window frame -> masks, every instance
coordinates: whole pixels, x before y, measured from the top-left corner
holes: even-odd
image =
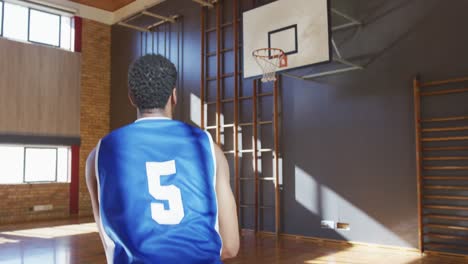
[[[24,8],[28,9],[27,22],[28,29],[26,30],[29,30],[29,7],[24,5],[20,5],[14,2],[7,1],[3,0],[0,0],[3,3],[2,8],[2,29],[2,33],[0,36],[10,40],[20,42],[24,42],[28,43],[28,40],[26,39],[22,39],[14,38],[7,36],[6,37],[4,33],[5,29],[5,8],[6,4],[23,7]],[[26,37],[27,39],[27,34]]]
[[[3,37],[4,25],[4,12],[5,4],[3,0],[0,0],[1,4],[2,2],[2,7],[0,11],[2,16],[1,15],[0,26],[0,37]]]
[[[0,186],[9,185],[20,185],[29,184],[27,185],[36,184],[71,184],[73,171],[72,164],[73,160],[72,153],[72,145],[65,144],[51,145],[46,144],[42,145],[38,144],[38,145],[33,144],[3,143],[0,142],[0,146],[6,146],[17,147],[22,148],[22,163],[21,178],[19,178],[17,182],[4,183],[0,181]],[[44,149],[55,150],[55,177],[53,180],[39,181],[34,180],[32,181],[26,181],[26,169],[27,157],[26,153],[28,149]],[[59,181],[59,161],[60,149],[66,149],[66,157],[64,161],[66,161],[66,178]]]
[[[14,41],[25,42],[31,44],[39,45],[56,48],[71,52],[75,52],[74,47],[75,43],[75,39],[73,35],[74,29],[74,23],[73,18],[76,12],[69,10],[60,8],[27,1],[23,0],[8,1],[4,0],[0,0],[0,3],[2,3],[2,7],[0,9],[0,14],[2,15],[0,21],[0,38],[6,38]],[[31,41],[31,10],[57,16],[59,17],[58,26],[59,30],[58,35],[58,45],[55,45],[38,41]],[[25,39],[17,39],[6,37],[4,33],[5,25],[5,3],[8,3],[14,5],[22,6],[28,9],[27,20],[27,34]],[[63,24],[61,20],[64,18],[70,19],[69,29],[70,35],[70,48],[62,47],[62,36],[64,33],[62,29]]]
[[[45,147],[39,146],[24,146],[23,173],[23,184],[27,184],[44,183],[58,183],[58,147],[49,147],[43,146]],[[55,179],[52,181],[26,181],[26,170],[27,156],[26,154],[28,149],[40,149],[55,150]]]
[[[43,10],[38,9],[36,8],[28,7],[28,23],[27,38],[27,42],[31,43],[36,44],[53,47],[57,48],[61,48],[61,35],[62,27],[61,29],[62,23],[62,15]],[[44,13],[51,15],[57,16],[59,18],[59,22],[58,24],[59,28],[58,33],[58,45],[55,45],[38,41],[32,41],[30,37],[31,29],[31,10]]]

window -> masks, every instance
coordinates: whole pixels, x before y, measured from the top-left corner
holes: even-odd
[[[2,171],[0,175],[0,182],[5,184],[22,183],[23,181],[23,175],[24,153],[24,148],[16,146],[2,146],[0,149],[0,167]]]
[[[57,177],[57,148],[37,148],[25,147],[25,172],[24,174],[25,182],[51,182],[56,181]]]
[[[74,27],[71,13],[67,13],[61,10],[56,10],[52,8],[46,7],[25,1],[4,2],[0,0],[0,36],[16,40],[57,47],[68,50],[73,50],[74,46]]]
[[[61,38],[60,42],[61,44],[61,48],[68,50],[72,50],[73,47],[72,42],[74,43],[73,38],[74,40],[74,31],[73,29],[72,18],[70,17],[61,16],[61,26],[60,30],[61,30],[60,36]]]
[[[3,35],[8,38],[11,38],[17,40],[27,40],[28,26],[28,8],[21,6],[5,2],[4,5],[4,15],[3,24],[4,30]]]
[[[47,182],[59,182],[66,183],[70,182],[70,172],[71,158],[70,147],[58,146],[33,146],[11,145],[0,145],[0,184],[42,183]]]
[[[28,41],[33,42],[40,43],[60,47],[60,29],[61,17],[58,15],[52,14],[45,12],[32,9],[29,9],[29,34]]]

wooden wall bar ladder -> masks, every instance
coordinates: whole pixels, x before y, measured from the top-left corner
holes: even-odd
[[[239,0],[213,2],[213,6],[201,6],[201,83],[200,96],[201,128],[211,132],[215,131],[214,138],[217,144],[222,145],[222,136],[225,128],[233,128],[232,138],[233,149],[224,150],[225,155],[234,155],[234,166],[232,176],[234,180],[234,192],[237,205],[238,214],[241,219],[244,211],[240,209],[249,208],[253,209],[254,231],[261,231],[259,217],[259,209],[275,209],[275,232],[279,233],[280,228],[279,151],[279,93],[278,82],[274,82],[274,92],[259,92],[259,80],[254,80],[252,95],[242,96],[241,90],[245,88],[241,80],[242,74],[240,63],[240,56],[242,49],[240,42],[240,13],[242,9]],[[264,181],[273,181],[275,185],[275,206],[259,205],[260,184]],[[268,152],[273,153],[273,175],[259,177],[260,166],[259,161],[262,154]],[[259,120],[258,115],[260,98],[272,96],[274,103],[268,111],[272,112],[272,120]],[[274,145],[271,149],[258,147],[258,142],[262,142],[259,128],[272,125],[274,140]],[[239,154],[252,154],[253,176],[246,175],[240,176],[240,160],[246,157]],[[240,114],[241,105],[251,99],[253,106],[252,121],[242,122]],[[241,182],[252,182],[254,190],[254,202],[242,201],[241,196],[243,190]],[[242,128],[252,127],[252,149],[242,149],[240,138],[243,134]],[[234,119],[232,123],[225,124],[222,118],[225,104],[233,104]],[[233,79],[233,98],[224,97],[228,77]],[[208,124],[208,108],[216,106],[215,124]],[[216,98],[210,97],[208,88],[211,82],[216,82]],[[232,32],[232,47],[224,47],[227,32]],[[232,9],[232,21],[227,22],[223,21],[223,14]],[[224,63],[234,63],[234,72],[224,72]],[[216,34],[215,50],[208,50],[209,46],[213,47],[213,43],[210,43],[210,34]],[[225,55],[230,52],[234,53],[232,62],[225,60]],[[210,76],[209,69],[213,69],[216,65],[216,76]],[[216,63],[210,63],[209,59],[216,56]],[[214,17],[215,25],[210,24],[208,20]],[[224,132],[224,143],[227,139]]]
[[[463,96],[468,96],[468,78],[461,78],[429,82],[421,82],[420,77],[415,77],[413,82],[414,102],[414,114],[416,145],[416,166],[418,202],[419,247],[422,252],[433,251],[468,255],[468,248],[465,243],[468,239],[468,139],[468,108],[465,100],[460,100],[462,105],[454,110],[462,110],[461,115],[436,117],[424,117],[424,99],[451,100],[456,101],[457,97],[446,97],[450,95]],[[443,110],[437,107],[438,112]],[[453,103],[449,102],[453,108]],[[442,95],[443,97],[435,98]]]
[[[201,6],[201,84],[200,95],[201,128],[207,130],[215,130],[215,142],[222,147],[221,135],[224,128],[233,128],[233,140],[234,150],[230,151],[225,151],[225,154],[234,154],[234,173],[230,176],[234,177],[234,193],[236,201],[238,214],[239,215],[240,209],[239,204],[240,200],[239,171],[239,141],[238,137],[239,131],[239,79],[241,75],[239,64],[239,52],[240,48],[238,36],[239,36],[239,4],[238,0],[233,0],[232,4],[233,22],[223,23],[223,10],[226,6],[224,1],[213,2],[213,9],[209,6]],[[233,124],[222,124],[222,108],[225,103],[234,103],[234,120]],[[234,73],[223,73],[224,54],[228,52],[234,52]],[[223,81],[230,77],[234,77],[234,98],[224,99],[224,94]],[[233,39],[233,48],[227,49],[223,47],[225,31],[228,27],[232,27],[234,36]],[[216,104],[216,122],[214,126],[207,125],[207,106]],[[208,82],[216,81],[216,97],[215,101],[207,101],[207,92]],[[216,76],[210,76],[207,70],[208,58],[216,55]],[[209,53],[207,49],[209,40],[208,34],[216,33],[216,50]],[[212,12],[215,12],[215,27],[207,28],[207,19]]]

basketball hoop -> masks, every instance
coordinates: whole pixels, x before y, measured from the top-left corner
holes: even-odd
[[[261,69],[263,73],[262,82],[267,82],[276,81],[276,72],[278,68],[287,67],[287,57],[283,50],[276,48],[263,48],[252,51],[252,55]]]

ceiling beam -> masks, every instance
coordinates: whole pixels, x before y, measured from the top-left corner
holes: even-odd
[[[171,17],[171,21],[169,20],[162,20],[151,25],[146,28],[151,31],[154,28],[158,26],[169,22],[174,23],[175,23],[177,18],[179,18],[179,15],[175,15]],[[172,21],[174,22],[171,22]]]
[[[141,14],[155,18],[160,19],[166,22],[175,23],[175,18],[173,17],[168,17],[160,15],[153,13],[150,12],[145,10]]]
[[[143,32],[148,32],[150,31],[146,28],[133,25],[123,22],[119,22],[118,25],[119,25],[129,28]]]

